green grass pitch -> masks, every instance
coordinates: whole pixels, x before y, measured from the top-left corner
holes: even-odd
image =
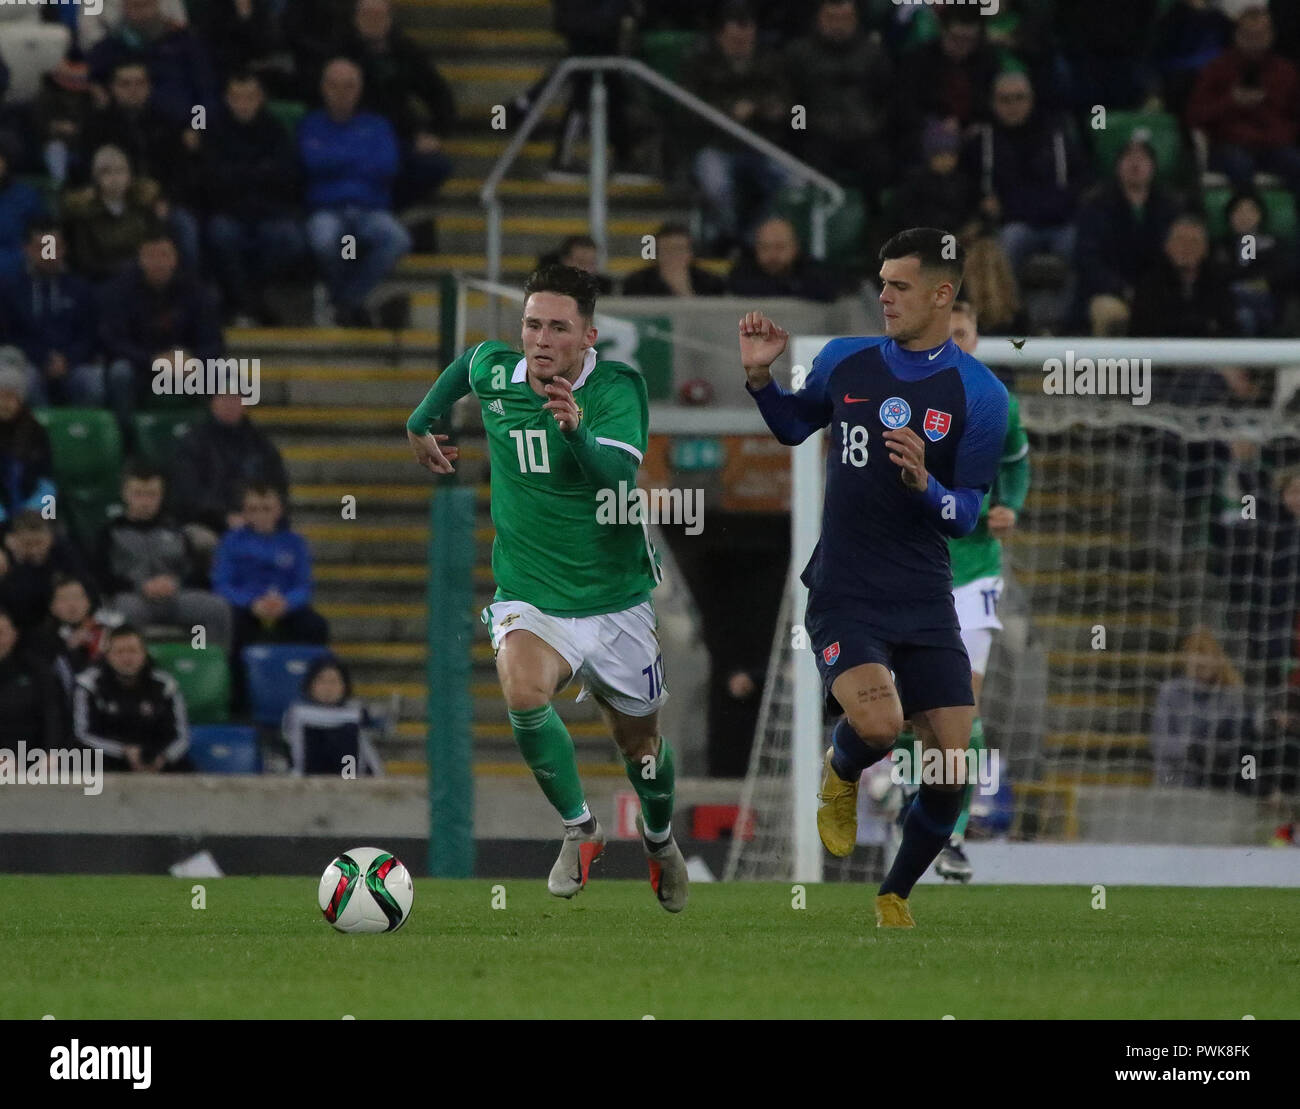
[[[191,908],[193,880],[133,876],[1,877],[0,947],[7,955],[0,1018],[342,1018],[745,1018],[1152,1018],[1293,1019],[1300,1015],[1299,898],[1294,890],[1109,887],[1105,909],[1095,909],[1087,887],[918,887],[911,899],[917,930],[883,932],[873,927],[872,887],[838,884],[807,886],[805,909],[795,909],[789,884],[696,884],[688,910],[676,917],[662,912],[645,882],[596,880],[571,903],[553,899],[539,880],[416,880],[413,916],[395,935],[347,936],[334,932],[315,907],[317,878],[229,878],[204,881],[206,909]],[[505,908],[493,909],[493,886],[504,886]]]

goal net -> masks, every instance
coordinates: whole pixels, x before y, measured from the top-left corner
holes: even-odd
[[[1022,841],[1160,844],[1266,843],[1275,827],[1295,818],[1300,740],[1300,672],[1296,668],[1300,589],[1300,418],[1288,393],[1298,371],[1275,369],[1300,360],[1300,343],[1214,345],[1170,340],[1135,342],[1161,368],[1148,404],[1127,397],[1045,393],[1045,365],[1072,345],[1072,359],[1111,357],[1121,341],[1033,340],[1018,350],[1005,340],[985,340],[978,353],[1017,390],[1031,447],[1031,487],[1017,527],[1003,548],[1005,590],[998,610],[1002,623],[986,673],[981,711],[991,764],[999,770],[998,792],[974,792],[969,839],[999,835]],[[733,840],[725,876],[732,878],[875,880],[889,860],[899,801],[888,759],[870,771],[859,797],[859,847],[848,861],[823,856],[816,830],[816,791],[830,730],[809,644],[799,635],[805,602],[796,580],[820,526],[823,444],[811,440],[794,450],[795,485],[804,480],[803,494],[792,497],[793,565],[743,796],[741,827],[753,833]],[[1179,404],[1196,382],[1209,391],[1227,388],[1218,367],[1245,361],[1247,369],[1231,378],[1235,392],[1254,402]],[[794,346],[795,372],[811,365],[825,338],[806,338]]]

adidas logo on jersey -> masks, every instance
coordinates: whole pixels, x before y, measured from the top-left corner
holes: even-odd
[[[504,415],[504,406],[502,400],[498,398],[493,400],[488,407],[490,411],[498,415]]]

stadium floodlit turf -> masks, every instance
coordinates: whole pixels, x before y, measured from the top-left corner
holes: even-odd
[[[790,884],[695,884],[687,911],[676,917],[661,911],[646,883],[595,879],[573,902],[552,899],[541,881],[504,880],[505,908],[493,909],[495,882],[416,879],[413,915],[397,934],[351,937],[334,932],[315,907],[317,878],[231,878],[197,881],[147,877],[0,876],[5,911],[0,917],[0,949],[6,953],[0,1018],[327,1018],[677,1018],[698,1017],[1035,1018],[1295,1018],[1300,1015],[1300,899],[1294,890],[1108,887],[1105,909],[1094,909],[1091,887],[920,886],[911,898],[918,929],[883,932],[874,927],[871,886],[809,885],[804,909],[793,909]],[[205,888],[206,909],[191,908],[196,883]]]

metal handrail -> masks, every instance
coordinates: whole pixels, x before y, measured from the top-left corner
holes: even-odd
[[[591,108],[591,145],[589,215],[590,232],[597,245],[597,265],[603,269],[607,258],[606,201],[608,140],[606,111],[607,97],[603,73],[612,70],[639,79],[783,167],[800,181],[815,186],[825,197],[815,195],[812,206],[809,250],[814,258],[824,259],[826,218],[846,201],[844,191],[835,181],[734,120],[638,60],[614,56],[567,59],[555,69],[520,126],[484,182],[479,197],[486,210],[488,281],[500,281],[502,253],[502,218],[498,187],[545,111],[570,76],[578,71],[592,71]]]

